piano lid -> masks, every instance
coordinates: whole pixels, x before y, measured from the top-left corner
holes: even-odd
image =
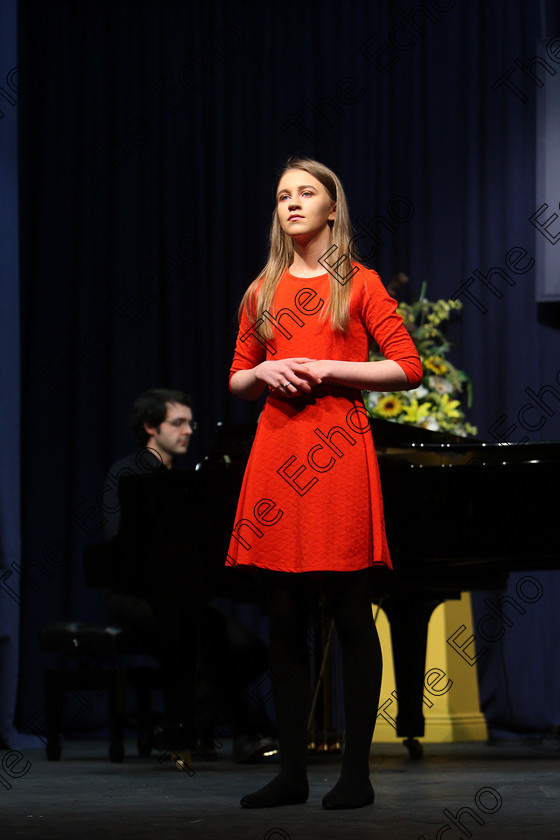
[[[560,441],[517,443],[506,443],[490,442],[471,437],[462,437],[444,432],[436,432],[381,419],[370,419],[377,455],[380,460],[388,458],[400,462],[418,466],[480,466],[522,463],[560,462]]]
[[[445,432],[433,431],[410,425],[377,418],[370,418],[376,451],[380,462],[390,459],[397,464],[428,467],[459,466],[479,466],[515,463],[533,463],[560,461],[560,441],[524,443],[526,444],[489,442],[474,438],[466,438]],[[248,458],[256,430],[256,423],[227,423],[217,422],[208,455],[197,465],[197,469],[204,469],[227,465],[244,465]]]

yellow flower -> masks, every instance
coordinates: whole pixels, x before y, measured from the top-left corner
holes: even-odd
[[[440,404],[440,408],[447,417],[454,418],[461,418],[461,413],[456,408],[461,405],[459,400],[450,400],[448,394],[444,394],[441,398]]]
[[[417,423],[429,414],[431,406],[430,403],[421,403],[420,405],[415,397],[411,402],[409,406],[404,406],[403,410],[406,416],[406,422]]]
[[[442,357],[438,356],[429,356],[424,362],[424,366],[431,370],[438,375],[443,375],[448,371],[448,367]]]
[[[403,402],[397,397],[388,395],[381,398],[378,402],[376,408],[376,413],[383,417],[393,417],[399,415],[403,409]]]

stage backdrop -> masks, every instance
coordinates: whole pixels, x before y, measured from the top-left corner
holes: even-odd
[[[175,386],[191,391],[200,427],[186,466],[205,454],[216,421],[255,420],[259,406],[237,403],[227,392],[239,297],[264,261],[276,171],[290,154],[305,153],[332,165],[346,188],[363,258],[388,281],[398,270],[410,275],[409,301],[427,281],[429,298],[460,296],[465,307],[449,333],[456,346],[451,358],[474,379],[474,406],[470,417],[484,439],[514,441],[560,438],[560,348],[558,308],[535,304],[535,239],[554,229],[549,217],[532,218],[542,203],[535,188],[535,107],[547,80],[560,70],[557,4],[466,0],[319,2],[201,2],[79,2],[19,2],[19,60],[26,71],[27,87],[17,107],[20,129],[20,179],[23,549],[18,726],[33,732],[42,716],[42,665],[36,637],[41,625],[58,618],[97,619],[102,613],[100,595],[85,589],[81,565],[83,545],[101,540],[104,514],[101,494],[106,466],[132,449],[126,414],[133,399],[148,386]],[[528,661],[540,663],[527,709],[518,707],[514,724],[494,670],[486,673],[482,701],[498,726],[540,733],[560,722],[560,691],[539,679],[559,647],[558,575],[546,575],[531,631],[524,618],[514,667],[503,657],[519,705]],[[545,38],[546,53],[536,56],[536,38]],[[12,348],[15,369],[18,350],[14,333]]]
[[[0,748],[18,736],[12,729],[15,710],[19,659],[19,622],[20,590],[17,572],[21,567],[20,544],[20,482],[19,460],[20,406],[18,249],[17,110],[23,79],[18,71],[16,18],[17,14],[16,0],[0,4],[0,55],[2,59],[0,70],[0,343],[0,416],[5,435],[4,445],[0,449],[0,587],[0,701]],[[7,593],[3,586],[10,577],[13,592]]]

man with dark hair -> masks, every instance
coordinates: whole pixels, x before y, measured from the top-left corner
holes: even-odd
[[[104,530],[106,540],[115,537],[118,531],[120,520],[120,504],[118,494],[119,481],[125,475],[148,475],[164,469],[172,469],[176,456],[184,455],[187,451],[191,436],[196,428],[196,423],[193,419],[191,400],[188,394],[182,391],[166,389],[152,389],[141,395],[133,404],[130,421],[131,429],[143,449],[120,460],[110,468],[102,494],[105,523]]]
[[[165,389],[153,389],[146,392],[135,401],[131,413],[131,427],[134,434],[142,446],[146,446],[150,437],[160,431],[159,427],[166,421],[170,422],[169,414],[172,409],[176,409],[174,413],[186,414],[192,426],[192,420],[191,399],[187,393],[182,391]],[[169,443],[174,454],[182,454],[175,451],[176,443],[172,439]],[[182,439],[181,446],[189,442]]]
[[[198,736],[208,754],[213,720],[207,709],[224,716],[234,735],[233,759],[252,762],[277,751],[273,739],[261,736],[252,720],[254,716],[243,695],[243,687],[261,675],[267,667],[266,647],[257,637],[207,603],[210,589],[207,557],[201,549],[200,529],[194,485],[190,481],[197,473],[182,473],[173,469],[176,456],[185,454],[195,428],[190,397],[181,390],[152,389],[139,396],[131,410],[131,427],[142,449],[111,466],[102,495],[106,521],[104,534],[113,546],[116,563],[114,587],[106,592],[107,611],[111,622],[131,628],[155,641],[154,652],[162,667],[165,721],[157,730],[158,746],[182,755],[194,748]],[[196,694],[204,693],[205,719],[195,732]]]

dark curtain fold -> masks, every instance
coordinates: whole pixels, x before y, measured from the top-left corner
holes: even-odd
[[[42,671],[36,633],[48,620],[100,617],[100,596],[85,589],[80,561],[83,545],[102,540],[103,506],[99,495],[107,466],[132,448],[126,419],[132,400],[149,386],[181,387],[192,393],[200,429],[186,465],[192,466],[207,450],[215,421],[256,420],[259,406],[236,403],[226,390],[240,296],[264,261],[275,173],[290,154],[306,153],[331,165],[345,184],[356,229],[363,235],[358,249],[387,281],[399,270],[410,275],[410,299],[426,280],[430,299],[461,294],[466,306],[449,332],[455,344],[453,360],[474,379],[474,405],[470,418],[489,441],[502,414],[515,442],[524,434],[516,419],[529,388],[552,384],[560,396],[558,311],[552,306],[536,309],[533,268],[516,275],[500,297],[479,281],[475,303],[461,292],[472,272],[502,268],[512,247],[535,256],[535,228],[527,221],[539,203],[535,195],[535,104],[540,88],[518,69],[516,79],[527,95],[527,103],[499,81],[516,60],[527,63],[535,54],[536,39],[558,33],[557,5],[459,0],[351,2],[191,2],[19,0],[19,50],[29,81],[25,99],[18,107],[20,126],[23,550],[21,658],[18,725],[28,732],[41,717]],[[525,649],[545,658],[557,655],[558,619],[551,615],[545,640],[537,629]],[[560,439],[559,414],[552,395],[552,414],[530,439]],[[546,582],[551,596],[560,592],[557,575]],[[560,695],[551,702],[558,723]]]
[[[17,110],[20,105],[24,79],[18,68],[17,41],[17,4],[15,0],[0,5],[0,54],[3,58],[0,73],[0,299],[0,415],[4,436],[3,445],[0,449],[0,747],[8,745],[14,738],[13,723],[15,711],[19,664],[19,633],[21,592],[19,571],[21,567],[20,520],[20,479],[19,456],[20,422],[19,312],[18,228],[17,127]]]
[[[558,667],[558,572],[531,570],[526,573],[511,574],[505,591],[476,593],[472,596],[477,667],[481,708],[487,721],[490,739],[502,739],[552,736],[558,738],[559,720],[560,673]]]

